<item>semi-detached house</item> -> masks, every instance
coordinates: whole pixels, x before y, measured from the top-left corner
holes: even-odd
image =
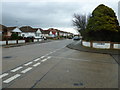
[[[40,28],[33,28],[29,26],[24,26],[19,29],[22,31],[21,34],[22,37],[27,37],[31,36],[35,38],[42,38],[42,31],[41,33],[42,29]]]
[[[11,37],[12,33],[16,33],[19,35],[17,36],[27,37],[31,36],[35,38],[51,37],[54,38],[54,37],[67,36],[72,35],[72,33],[67,32],[52,28],[47,29],[49,30],[44,30],[40,28],[33,28],[29,26],[23,26],[19,28],[17,27],[7,27],[3,25],[0,25],[0,32],[1,32],[3,37]]]

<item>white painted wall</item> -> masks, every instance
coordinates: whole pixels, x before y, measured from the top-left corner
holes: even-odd
[[[118,49],[120,49],[120,44],[115,44],[114,43],[113,48]]]
[[[35,39],[34,38],[34,42],[37,42],[39,40]]]
[[[18,43],[25,43],[25,40],[18,40]]]
[[[0,45],[6,45],[6,41],[0,41]]]
[[[93,48],[98,48],[109,49],[110,47],[110,43],[93,43]]]
[[[16,40],[10,40],[9,39],[8,44],[15,44],[16,42]]]
[[[40,35],[38,36],[37,37],[35,32],[23,32],[22,31],[21,36],[25,35],[23,36],[26,37],[32,36],[36,38],[41,38],[42,34],[41,33],[37,33]]]
[[[90,42],[82,41],[82,45],[88,47],[90,47]]]

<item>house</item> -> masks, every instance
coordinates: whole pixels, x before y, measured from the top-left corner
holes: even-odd
[[[19,34],[17,35],[20,36],[21,30],[19,28],[15,27],[7,27],[3,25],[0,25],[0,33],[2,33],[2,37],[4,38],[5,37],[10,38],[12,34],[13,33]]]
[[[33,28],[29,26],[24,26],[19,29],[22,31],[21,35],[22,37],[26,37],[33,36],[35,38],[42,38],[42,31],[41,33],[42,29],[40,28]]]
[[[48,30],[50,31],[49,36],[52,37],[57,37],[58,35],[58,30],[57,29],[49,28]]]
[[[1,24],[0,25],[0,35],[5,36],[7,35],[7,27]]]
[[[50,35],[50,31],[48,30],[41,30],[42,36],[43,37],[49,37]]]
[[[19,35],[17,36],[20,36],[22,31],[17,27],[7,27],[7,37],[11,37],[12,33],[15,33]]]

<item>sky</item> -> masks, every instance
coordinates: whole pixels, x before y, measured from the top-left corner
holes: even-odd
[[[25,25],[30,26],[34,28],[41,28],[43,29],[54,28],[65,31],[71,32],[77,34],[76,28],[72,25],[72,21],[74,13],[79,14],[86,14],[92,13],[93,10],[100,4],[104,4],[108,6],[114,10],[118,18],[118,1],[120,1],[120,0],[84,0],[2,0],[2,24],[8,26],[27,26]]]

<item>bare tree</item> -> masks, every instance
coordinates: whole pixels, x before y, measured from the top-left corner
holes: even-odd
[[[80,32],[86,29],[86,27],[88,20],[90,17],[90,15],[87,16],[85,15],[74,14],[73,17],[75,19],[72,20],[73,24],[73,26],[75,26],[79,32]]]

